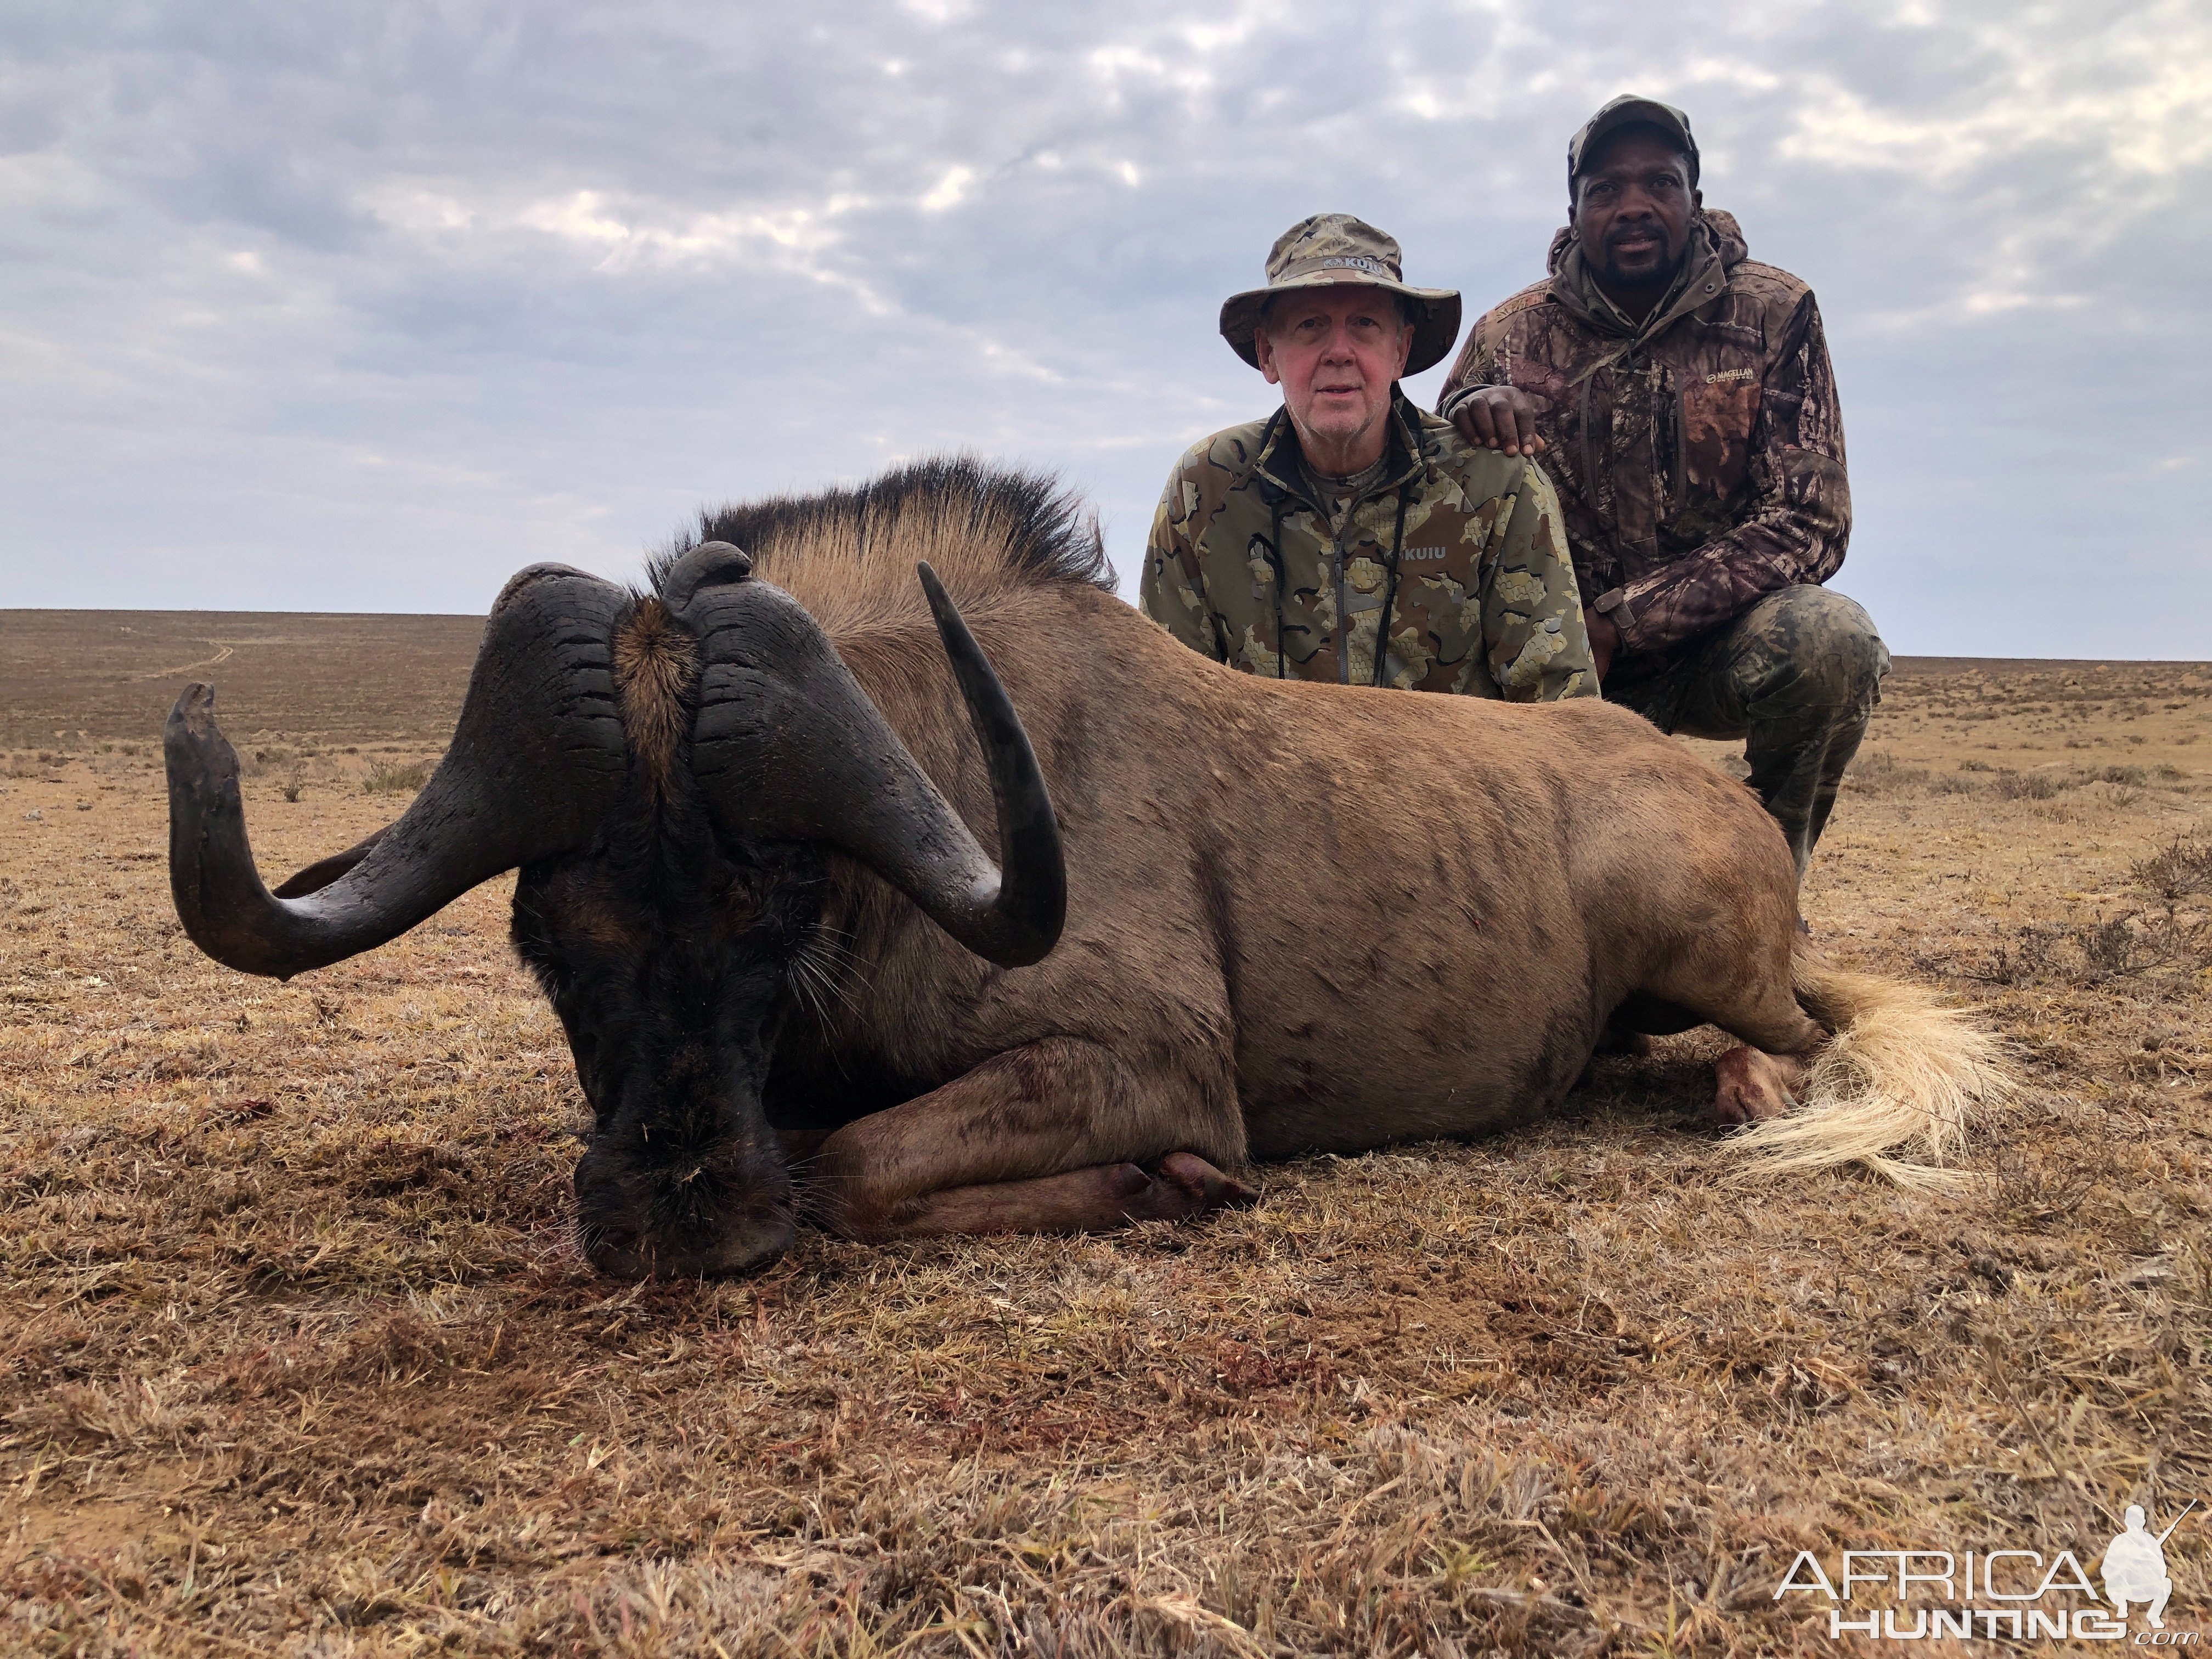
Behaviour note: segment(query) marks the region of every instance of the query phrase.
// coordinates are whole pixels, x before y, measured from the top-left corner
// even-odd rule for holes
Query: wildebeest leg
[[[1784,909],[1778,892],[1769,903],[1747,902],[1735,926],[1713,928],[1632,1001],[1648,1016],[1655,1000],[1710,1022],[1741,1038],[1745,1045],[1723,1054],[1717,1067],[1716,1114],[1723,1125],[1744,1124],[1777,1116],[1792,1108],[1805,1071],[1802,1062],[1829,1035],[1798,1003],[1792,986],[1791,956],[1796,937],[1793,895]]]
[[[997,1055],[939,1089],[838,1128],[797,1174],[809,1206],[825,1223],[855,1237],[880,1238],[915,1233],[1095,1231],[1147,1218],[1176,1218],[1251,1198],[1252,1190],[1220,1170],[1243,1162],[1243,1126],[1224,1076],[1216,1079],[1212,1103],[1199,1075],[1143,1078],[1103,1046],[1060,1037]]]
[[[1133,1163],[1096,1165],[1050,1176],[949,1188],[909,1200],[896,1211],[896,1218],[866,1230],[868,1237],[951,1234],[1108,1232],[1139,1220],[1179,1220],[1254,1201],[1255,1190],[1192,1153],[1177,1152],[1160,1159],[1157,1174]]]

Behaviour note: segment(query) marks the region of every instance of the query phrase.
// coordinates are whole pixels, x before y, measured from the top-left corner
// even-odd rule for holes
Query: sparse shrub
[[[1990,763],[1970,757],[1960,761],[1958,769],[1962,772],[1972,772],[1988,773],[1996,769]]]
[[[2121,766],[2107,766],[2094,775],[2094,781],[2129,787],[2141,787],[2148,781],[2148,775],[2144,768],[2131,765]]]
[[[2039,922],[2021,927],[1975,963],[1929,960],[1927,966],[1949,969],[1989,983],[2015,988],[2043,983],[2100,984],[2116,979],[2184,981],[2212,969],[2212,842],[2191,831],[2129,866],[2130,884],[2148,901],[2088,922],[2068,926]]]
[[[2014,988],[2030,985],[2046,976],[2051,970],[2053,947],[2061,935],[2057,928],[2033,925],[2021,928],[2014,941],[1996,945],[1987,965],[1973,976],[2000,985]]]
[[[2136,927],[2131,917],[2113,917],[2075,930],[2075,937],[2091,978],[2104,978],[2137,972],[2152,964],[2142,957]]]
[[[1886,750],[1863,751],[1852,763],[1848,775],[1852,788],[1872,794],[1886,793],[1925,783],[1929,776],[1925,771],[1900,765],[1893,754]]]
[[[2130,880],[2171,907],[2189,897],[2212,893],[2212,842],[2201,841],[2193,835],[2180,836],[2161,850],[2136,861],[2130,869]]]
[[[2040,800],[2048,799],[2057,794],[2063,786],[2057,780],[2044,773],[2021,773],[2006,771],[2000,774],[1996,781],[1996,792],[2001,799]]]
[[[289,803],[296,804],[301,799],[305,784],[304,774],[300,767],[295,764],[279,786],[283,799]]]
[[[426,760],[406,762],[380,760],[373,763],[362,778],[362,787],[364,793],[412,793],[419,791],[427,781],[433,769],[431,763]]]

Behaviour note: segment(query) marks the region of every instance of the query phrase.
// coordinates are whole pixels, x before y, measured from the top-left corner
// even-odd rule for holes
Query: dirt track
[[[1847,961],[1933,979],[1983,1006],[2017,1048],[2032,1091],[1981,1143],[1971,1188],[1916,1198],[1854,1175],[1745,1188],[1706,1121],[1710,1036],[1674,1040],[1650,1061],[1605,1061],[1560,1121],[1498,1139],[1269,1169],[1261,1208],[1212,1224],[1103,1237],[862,1248],[815,1236],[757,1282],[632,1289],[592,1278],[564,1232],[579,1100],[558,1029],[504,945],[505,883],[493,884],[387,949],[283,987],[216,969],[180,938],[167,899],[157,729],[175,670],[205,658],[242,752],[256,850],[271,873],[332,851],[398,811],[410,765],[433,755],[465,682],[476,621],[0,612],[0,1342],[10,1374],[0,1425],[0,1646],[43,1652],[1065,1653],[1832,1653],[1823,1603],[1771,1592],[1799,1548],[2071,1548],[2091,1567],[2130,1501],[2164,1521],[2212,1485],[2212,1275],[2203,1248],[2212,1127],[2212,942],[2195,852],[2212,843],[2212,669],[2180,665],[1902,663],[1808,890],[1815,932]],[[2212,1599],[2212,1550],[2192,1520],[2166,1546],[2181,1629]]]

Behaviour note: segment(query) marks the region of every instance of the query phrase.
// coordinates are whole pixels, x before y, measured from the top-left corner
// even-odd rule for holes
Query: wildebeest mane
[[[863,484],[702,510],[696,528],[679,535],[648,564],[648,579],[657,589],[675,561],[703,540],[729,541],[752,556],[757,574],[791,592],[833,634],[858,628],[927,619],[927,606],[914,570],[917,561],[928,560],[963,610],[988,611],[994,600],[1019,591],[1069,584],[1113,591],[1115,583],[1094,513],[1073,492],[1048,474],[994,467],[969,456],[932,458],[897,468]]]

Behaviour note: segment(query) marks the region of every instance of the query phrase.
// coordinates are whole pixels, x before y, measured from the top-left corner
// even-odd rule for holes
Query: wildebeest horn
[[[611,633],[628,599],[617,586],[562,566],[536,565],[514,577],[494,605],[449,751],[410,808],[369,842],[304,871],[283,885],[298,898],[272,896],[257,872],[244,824],[236,755],[214,721],[212,688],[194,684],[178,700],[164,733],[171,805],[171,880],[177,911],[190,937],[210,957],[241,971],[285,978],[381,945],[494,875],[586,843],[623,786],[627,758],[612,678]]]
[[[680,617],[701,639],[702,672],[692,755],[695,772],[717,820],[732,830],[824,842],[875,869],[969,951],[1007,968],[1038,962],[1056,943],[1065,918],[1066,885],[1060,837],[1042,774],[1006,692],[928,565],[919,572],[986,760],[996,806],[1002,874],[905,747],[810,616],[790,597],[766,584],[732,577],[701,583]]]

